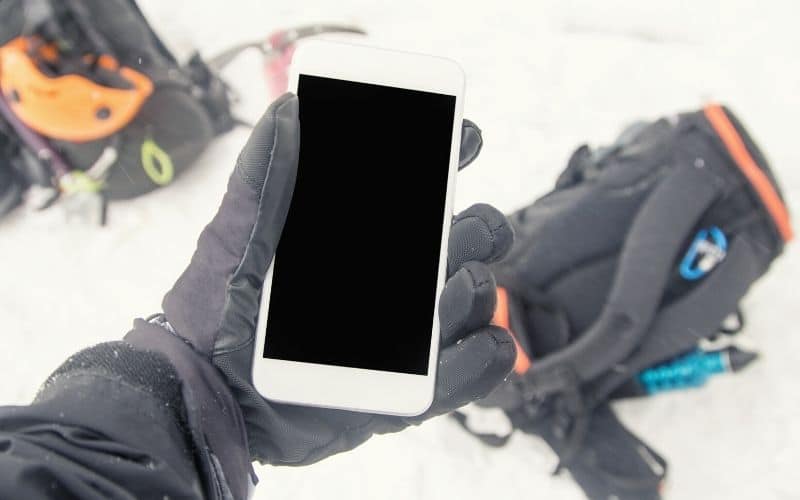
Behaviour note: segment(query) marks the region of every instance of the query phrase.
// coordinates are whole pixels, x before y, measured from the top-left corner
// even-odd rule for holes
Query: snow
[[[750,127],[770,157],[790,201],[800,195],[800,174],[795,121],[800,114],[799,4],[790,0],[753,2],[745,0],[648,2],[622,1],[426,1],[382,2],[373,0],[173,1],[141,0],[144,9],[167,42],[181,55],[196,46],[208,55],[239,41],[259,38],[274,29],[313,21],[354,21],[370,31],[370,43],[447,56],[460,61],[469,77],[465,113],[484,129],[486,145],[480,159],[459,177],[458,207],[482,200],[509,211],[548,191],[572,149],[584,140],[596,144],[610,140],[627,121],[695,108],[711,98],[730,104]],[[246,131],[237,130],[215,141],[194,170],[167,189],[111,209],[109,227],[100,228],[65,222],[59,209],[32,215],[21,211],[1,222],[0,265],[4,285],[0,291],[0,325],[2,332],[0,402],[26,404],[49,373],[78,348],[123,336],[134,317],[157,311],[162,296],[187,263],[199,231],[214,213]],[[794,318],[796,299],[792,288],[800,279],[800,261],[793,245],[746,299],[747,335],[763,357],[742,374],[716,377],[705,388],[616,405],[625,422],[671,462],[667,499],[800,499],[795,470],[800,456],[800,404],[793,378],[800,349]],[[555,458],[538,439],[517,434],[505,449],[486,449],[445,418],[399,434],[375,438],[357,450],[304,468],[257,468],[262,480],[254,498],[477,499],[506,497],[569,499],[582,497],[568,477],[549,477]],[[225,73],[242,96],[239,114],[255,120],[267,105],[258,55],[250,54],[238,61]]]

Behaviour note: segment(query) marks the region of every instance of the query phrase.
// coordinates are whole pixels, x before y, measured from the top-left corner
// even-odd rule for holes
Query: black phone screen
[[[298,84],[300,135],[300,154],[296,183],[285,226],[276,251],[263,354],[265,358],[425,375],[428,371],[430,348],[456,100],[456,96],[300,74]]]

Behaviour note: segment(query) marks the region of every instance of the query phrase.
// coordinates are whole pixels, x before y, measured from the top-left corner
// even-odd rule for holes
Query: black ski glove
[[[488,205],[475,205],[453,219],[448,256],[449,278],[440,301],[441,343],[434,403],[426,413],[412,419],[273,403],[262,398],[250,383],[256,325],[264,276],[273,257],[289,206],[297,167],[300,132],[297,97],[287,94],[277,100],[258,124],[238,160],[219,211],[201,235],[192,262],[163,301],[165,314],[160,325],[139,321],[125,340],[138,346],[161,351],[174,360],[185,386],[208,384],[217,401],[198,402],[198,406],[220,404],[225,412],[234,411],[212,376],[220,373],[242,410],[251,457],[266,464],[305,465],[357,446],[374,434],[393,432],[448,412],[489,393],[510,372],[515,356],[513,341],[505,330],[489,325],[494,310],[496,298],[494,278],[486,264],[501,258],[510,247],[514,235],[503,214]],[[227,441],[236,441],[239,420],[231,414],[226,427],[210,429],[199,408],[197,420],[213,452],[233,445]],[[461,168],[476,158],[482,144],[479,129],[465,120],[460,155]],[[198,356],[213,363],[218,370],[184,366],[186,353],[178,337],[190,345]]]

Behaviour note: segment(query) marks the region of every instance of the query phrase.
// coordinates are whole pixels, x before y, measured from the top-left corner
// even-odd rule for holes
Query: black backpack
[[[643,370],[696,349],[699,339],[716,335],[724,319],[734,311],[752,283],[763,275],[793,235],[782,196],[768,163],[735,116],[725,107],[710,105],[702,110],[629,127],[612,146],[593,150],[584,145],[574,153],[552,192],[510,216],[517,238],[509,256],[494,267],[499,287],[496,322],[509,328],[517,339],[519,356],[511,378],[479,404],[505,409],[515,428],[542,436],[560,456],[560,466],[568,469],[590,498],[659,498],[659,489],[666,472],[666,461],[618,423],[607,401],[619,393]],[[503,445],[508,436],[479,435],[488,444]],[[456,416],[465,425],[465,416]]]

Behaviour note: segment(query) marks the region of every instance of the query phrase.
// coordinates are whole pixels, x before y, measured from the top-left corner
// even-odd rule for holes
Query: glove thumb
[[[188,267],[165,297],[162,305],[167,319],[177,333],[192,344],[195,349],[207,355],[237,347],[252,338],[258,313],[258,299],[265,275],[274,255],[289,207],[296,177],[300,133],[297,96],[285,93],[273,103],[256,126],[239,156],[220,207],[216,215],[200,235],[196,250]]]

